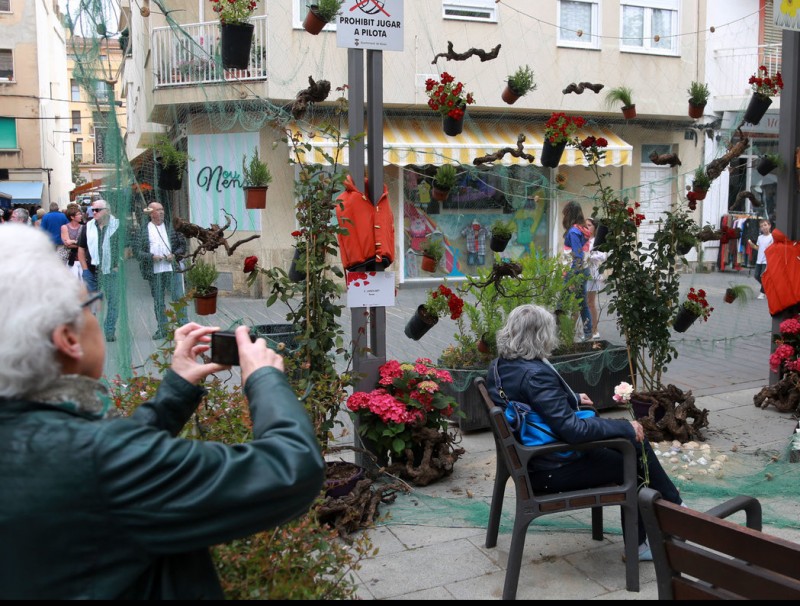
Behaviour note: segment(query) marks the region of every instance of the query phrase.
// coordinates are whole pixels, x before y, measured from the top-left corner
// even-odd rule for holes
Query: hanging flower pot
[[[421,270],[433,273],[436,271],[438,264],[437,260],[433,257],[425,255],[423,255],[421,265]]]
[[[411,317],[405,327],[404,331],[406,336],[414,340],[418,340],[432,328],[438,321],[438,317],[428,312],[424,305],[419,305],[414,316]]]
[[[708,189],[700,187],[694,186],[691,188],[695,195],[695,200],[701,201],[705,199],[707,194]]]
[[[732,288],[728,288],[725,292],[724,297],[723,299],[725,303],[730,304],[731,304],[735,301],[737,297],[736,293]]]
[[[245,203],[247,209],[263,209],[266,207],[267,187],[243,187],[245,194]]]
[[[621,108],[622,112],[624,118],[628,120],[636,118],[637,114],[636,109],[636,104],[627,106]]]
[[[250,57],[252,40],[254,31],[254,25],[250,23],[239,23],[235,24],[220,24],[221,35],[220,48],[223,68],[228,69],[247,69]]]
[[[510,241],[511,235],[495,235],[493,234],[490,239],[490,249],[495,252],[499,253],[505,251],[509,241]]]
[[[435,182],[431,190],[431,195],[433,199],[438,201],[442,201],[446,200],[449,194],[450,190],[448,189],[442,189],[437,186]]]
[[[683,255],[688,254],[694,245],[694,242],[685,241],[679,241],[676,245],[676,250],[678,254]]]
[[[288,277],[292,282],[297,283],[304,281],[306,279],[307,275],[305,266],[299,264],[301,259],[301,253],[299,249],[295,247],[294,255],[289,267]]]
[[[478,351],[485,354],[489,354],[491,350],[489,343],[487,334],[484,333],[478,341],[477,346]]]
[[[776,163],[767,155],[763,155],[759,160],[756,167],[757,171],[761,176],[765,176],[777,167],[777,163]]]
[[[304,30],[313,35],[318,35],[327,24],[327,22],[319,15],[316,4],[312,4],[309,8],[303,24]]]
[[[689,103],[688,112],[689,117],[696,119],[702,118],[706,104],[698,105],[694,104],[690,101]]]
[[[182,189],[182,171],[178,166],[174,165],[165,166],[158,162],[159,171],[158,178],[158,185],[162,190],[175,191]]]
[[[506,86],[501,95],[502,100],[508,104],[514,104],[521,96],[514,92],[510,86],[506,85]]]
[[[217,299],[218,291],[217,287],[209,287],[207,294],[201,295],[195,295],[194,298],[195,310],[198,315],[211,315],[216,313],[217,307]]]
[[[565,140],[555,144],[550,143],[546,138],[543,145],[540,161],[543,166],[551,168],[557,168],[560,162],[561,158],[566,146],[567,141]]]
[[[694,313],[686,308],[682,306],[678,312],[673,323],[674,330],[681,333],[686,331],[699,317],[699,315]]]
[[[606,243],[606,239],[608,234],[608,226],[601,222],[598,223],[595,231],[594,248],[598,248]]]
[[[464,112],[459,119],[454,118],[447,114],[443,116],[442,124],[444,133],[449,136],[456,136],[462,133],[463,129],[464,120],[466,113],[466,106],[461,107],[463,108]]]
[[[759,124],[759,123],[772,103],[772,98],[763,94],[753,93],[743,118],[745,122],[755,125]]]

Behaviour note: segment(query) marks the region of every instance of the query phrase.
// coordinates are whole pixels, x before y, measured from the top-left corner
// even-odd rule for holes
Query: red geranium
[[[777,95],[783,87],[783,81],[780,71],[776,71],[774,75],[770,76],[766,66],[760,65],[755,75],[750,76],[749,83],[752,87],[754,93],[769,97]]]
[[[426,80],[426,93],[429,98],[428,104],[431,109],[440,113],[444,116],[448,116],[459,121],[463,116],[466,105],[475,103],[472,93],[464,91],[464,83],[455,81],[454,77],[447,72],[443,72],[439,81],[432,79]]]
[[[689,290],[686,301],[683,303],[683,307],[700,317],[706,322],[714,308],[710,306],[706,298],[706,292],[702,289],[696,290],[692,286]]]
[[[575,137],[577,130],[585,125],[585,118],[578,116],[569,116],[562,112],[553,112],[550,118],[545,124],[544,136],[551,144],[556,145],[562,142],[571,140]],[[595,144],[597,143],[597,139],[595,139]]]
[[[244,273],[251,273],[257,269],[258,261],[258,256],[247,256],[244,261],[244,267],[243,269]]]

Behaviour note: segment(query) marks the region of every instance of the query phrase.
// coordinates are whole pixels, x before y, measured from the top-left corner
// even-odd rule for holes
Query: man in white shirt
[[[180,260],[186,253],[186,244],[184,239],[165,223],[165,214],[163,205],[158,202],[151,202],[145,210],[151,220],[142,227],[137,248],[137,255],[142,275],[149,283],[154,306],[154,311],[158,327],[152,339],[161,340],[167,338],[168,319],[166,312],[166,293],[169,288],[172,302],[183,297],[182,274],[176,273]]]
[[[751,240],[748,241],[751,246],[757,250],[757,256],[755,270],[755,279],[759,282],[760,288],[760,293],[757,298],[762,300],[766,298],[761,278],[766,268],[767,263],[765,253],[766,249],[773,243],[772,228],[770,220],[766,219],[762,219],[759,223],[760,235],[755,243]]]

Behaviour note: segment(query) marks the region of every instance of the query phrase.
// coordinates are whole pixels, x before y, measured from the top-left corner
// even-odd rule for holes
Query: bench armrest
[[[761,531],[762,529],[762,510],[760,502],[755,498],[748,496],[737,496],[704,512],[717,518],[726,518],[735,513],[740,511],[744,511],[746,516],[746,527]]]

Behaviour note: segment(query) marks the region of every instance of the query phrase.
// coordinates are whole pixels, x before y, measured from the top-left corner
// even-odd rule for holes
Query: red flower
[[[244,270],[243,268],[244,273],[250,273],[256,270],[258,262],[258,256],[247,256],[244,261]]]

